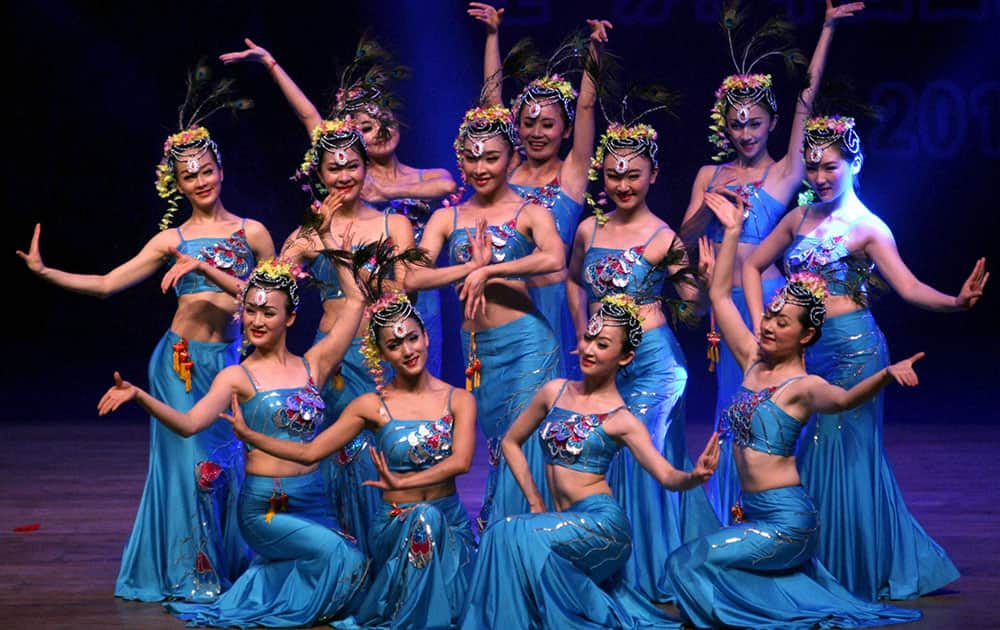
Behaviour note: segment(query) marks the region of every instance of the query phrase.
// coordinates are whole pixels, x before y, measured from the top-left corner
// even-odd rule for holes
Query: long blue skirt
[[[723,626],[782,629],[803,628],[862,627],[907,622],[921,618],[920,611],[861,601],[845,590],[813,556],[819,525],[815,503],[801,485],[754,493],[744,492],[741,503],[748,521],[727,527],[679,548],[669,558],[668,571],[682,616],[696,627],[714,627]]]
[[[384,503],[369,535],[372,547],[375,578],[355,615],[347,620],[330,624],[339,629],[378,628],[445,629],[456,628],[468,588],[475,555],[475,540],[468,514],[455,494],[426,502],[392,504]]]
[[[287,627],[309,626],[349,614],[356,605],[356,599],[368,577],[368,560],[339,530],[319,471],[301,476],[277,478],[248,475],[241,492],[239,506],[241,532],[257,555],[245,573],[213,604],[167,603],[165,608],[192,626],[250,627],[254,626]],[[274,514],[269,523],[267,517],[271,494],[283,491],[288,496],[287,508]]]
[[[374,442],[374,437],[370,430],[364,430],[347,445],[322,462],[320,468],[329,486],[336,517],[343,530],[354,538],[362,551],[369,555],[367,535],[374,517],[382,504],[380,489],[362,485],[364,481],[378,479],[379,475],[367,450]],[[325,416],[329,423],[336,421],[349,403],[362,394],[375,391],[375,384],[361,353],[361,338],[355,336],[342,361],[338,376],[333,374],[320,390],[326,407]],[[387,383],[392,379],[392,371],[386,367],[383,379]],[[314,345],[327,335],[318,331],[314,340]]]
[[[480,530],[490,523],[509,515],[529,512],[527,500],[502,456],[500,442],[512,423],[528,405],[536,392],[543,384],[556,377],[559,353],[558,342],[540,314],[533,311],[508,323],[475,333],[477,355],[481,363],[481,385],[473,390],[477,405],[477,423],[487,439],[490,466],[483,505],[477,518]],[[529,440],[522,446],[534,479],[545,479],[543,453],[537,440]],[[470,346],[470,332],[462,330],[463,351],[468,355]],[[550,504],[547,486],[543,482],[539,488],[547,505]]]
[[[575,503],[566,511],[511,516],[491,524],[483,534],[461,627],[465,629],[484,628],[524,629],[533,628],[571,629],[640,628],[680,628],[679,623],[667,617],[621,580],[621,571],[632,551],[629,521],[620,506],[608,495],[596,494]]]
[[[575,352],[577,345],[576,330],[566,300],[566,282],[559,282],[539,287],[529,285],[529,291],[533,301],[539,311],[545,319],[560,344],[558,376],[572,380],[582,380],[582,374],[580,370],[578,356]]]
[[[699,488],[686,492],[667,491],[640,466],[627,449],[622,449],[612,462],[608,472],[608,481],[614,495],[621,503],[632,525],[634,551],[625,568],[626,580],[649,599],[659,602],[671,601],[672,593],[665,579],[666,560],[670,553],[684,543],[717,529],[720,525],[703,490]],[[692,466],[686,443],[684,393],[688,376],[683,352],[668,325],[646,331],[632,363],[617,374],[618,388],[630,411],[647,425],[654,445],[673,466],[680,470],[690,470]]]
[[[158,601],[170,598],[198,601],[211,601],[237,578],[249,562],[249,551],[239,532],[236,504],[243,475],[243,451],[228,422],[220,420],[198,434],[184,439],[152,417],[150,424],[150,450],[147,476],[133,528],[124,550],[114,595],[127,599]],[[188,341],[188,351],[194,364],[191,370],[191,391],[186,393],[184,383],[173,369],[173,345],[182,339],[169,330],[156,346],[149,364],[150,394],[182,412],[189,410],[208,390],[214,377],[221,369],[238,361],[238,352],[234,344]]]
[[[924,530],[909,512],[884,450],[882,430],[885,398],[881,394],[856,409],[839,414],[819,414],[812,419],[799,442],[797,456],[802,483],[816,500],[823,526],[817,547],[817,557],[847,589],[862,599],[911,599],[936,590],[957,579],[959,573],[947,554]],[[848,388],[888,365],[889,359],[884,338],[869,310],[860,310],[826,320],[819,343],[807,350],[806,365],[808,370],[841,387]]]
[[[421,316],[429,341],[427,361],[426,365],[429,372],[436,377],[441,378],[443,329],[439,289],[421,290],[417,297],[416,307]]]
[[[732,523],[730,510],[739,498],[740,487],[738,474],[732,455],[732,444],[731,435],[720,436],[720,458],[718,467],[712,478],[705,485],[705,490],[720,521],[725,525]],[[723,340],[719,346],[719,361],[716,367],[717,387],[717,395],[714,418],[718,421],[723,411],[730,405],[744,378],[743,372]],[[733,301],[747,326],[753,327],[742,287],[733,287],[732,292]],[[777,291],[786,284],[784,277],[779,277],[763,281],[763,299],[765,306]]]

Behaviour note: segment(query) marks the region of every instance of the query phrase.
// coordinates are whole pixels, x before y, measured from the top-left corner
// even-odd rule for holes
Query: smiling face
[[[268,290],[252,285],[244,297],[242,323],[245,337],[256,347],[271,348],[283,343],[287,330],[294,322],[296,316],[292,309],[289,296],[284,290]]]
[[[399,124],[393,115],[387,111],[382,114],[389,117],[389,122],[385,123],[363,111],[351,113],[352,118],[361,130],[369,155],[373,159],[380,162],[392,156],[397,149],[400,141]],[[383,133],[383,124],[387,126]],[[384,135],[387,131],[388,136]]]
[[[420,322],[413,316],[387,326],[377,328],[377,340],[380,353],[383,360],[390,364],[396,373],[402,375],[416,376],[425,369],[429,342],[428,337]]]
[[[774,130],[777,123],[777,116],[771,114],[767,108],[758,103],[748,108],[749,116],[745,121],[740,121],[737,111],[732,106],[726,108],[726,133],[733,148],[740,157],[748,161],[754,160],[767,150],[767,143],[770,132]]]
[[[819,161],[815,162],[806,161],[806,178],[820,200],[826,202],[837,199],[853,188],[855,175],[860,169],[860,160],[848,161],[843,155],[840,149],[835,144],[825,148]]]
[[[344,204],[350,204],[357,200],[360,195],[366,173],[366,167],[363,157],[353,144],[352,146],[347,148],[333,151],[322,151],[318,173],[323,185],[330,191],[345,192]]]
[[[222,169],[218,166],[214,153],[210,150],[202,150],[192,149],[181,153],[175,160],[174,166],[177,190],[194,206],[206,208],[214,205],[219,199],[223,177]],[[197,166],[196,170],[191,170],[190,166]]]
[[[472,185],[477,194],[486,195],[494,193],[502,186],[506,185],[508,169],[513,151],[511,145],[503,135],[497,135],[485,140],[479,140],[473,137],[468,137],[463,141],[462,160],[461,168],[466,181]]]
[[[780,357],[800,355],[805,348],[816,340],[818,331],[816,327],[804,323],[808,316],[805,307],[786,302],[782,308],[775,312],[770,307],[766,309],[761,324],[759,344],[762,351],[770,355]]]
[[[537,117],[530,117],[531,103],[525,104],[521,109],[518,121],[518,132],[523,144],[524,150],[528,158],[535,161],[544,162],[557,157],[563,140],[569,137],[571,129],[561,105],[557,102],[551,102],[541,106]]]
[[[579,362],[582,373],[587,376],[613,376],[619,368],[629,364],[634,359],[635,353],[633,349],[626,350],[625,335],[625,327],[606,324],[595,334],[586,333],[578,343]]]
[[[618,163],[620,159],[607,150],[603,164],[605,192],[618,209],[627,211],[641,207],[645,202],[651,185],[656,181],[658,169],[653,168],[652,162],[646,154],[637,154],[627,158],[627,164],[624,172],[618,172],[622,164]]]

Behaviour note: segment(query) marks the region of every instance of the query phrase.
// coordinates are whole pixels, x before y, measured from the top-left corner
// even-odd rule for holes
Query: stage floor
[[[130,528],[144,480],[148,434],[148,422],[134,409],[115,417],[68,420],[33,418],[27,422],[0,422],[3,449],[0,476],[0,627],[14,628],[181,628],[184,624],[165,613],[160,605],[121,601],[112,595],[119,557]],[[901,605],[922,609],[925,618],[906,627],[942,630],[1000,627],[1000,611],[996,599],[1000,591],[1000,537],[998,533],[1000,461],[997,451],[1000,429],[980,419],[978,423],[963,422],[961,418],[942,418],[937,424],[920,418],[894,417],[885,430],[890,457],[910,508],[927,531],[951,554],[963,577],[943,592]],[[463,500],[473,516],[479,504],[486,472],[485,453],[481,443],[472,472],[459,481]],[[698,426],[688,428],[690,445],[703,445],[708,427]],[[38,531],[16,534],[15,526],[40,523]]]

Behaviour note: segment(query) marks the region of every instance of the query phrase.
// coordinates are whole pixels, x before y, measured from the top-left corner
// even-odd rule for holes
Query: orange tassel
[[[732,506],[730,511],[732,519],[734,523],[741,523],[745,522],[745,514],[740,503],[738,502]]]
[[[465,371],[466,379],[465,384],[466,390],[471,391],[476,388],[480,387],[481,381],[481,362],[478,358],[476,351],[475,331],[470,334],[470,347],[467,367]]]
[[[707,352],[707,357],[709,361],[708,372],[715,372],[716,366],[720,359],[719,348],[721,337],[716,328],[714,313],[710,314],[710,330],[706,335],[709,345]]]
[[[188,342],[186,338],[182,338],[179,342],[173,344],[173,369],[185,385],[185,391],[190,392],[192,387],[191,382],[191,373],[194,365],[188,350]]]
[[[337,372],[333,375],[332,380],[332,385],[335,390],[340,391],[344,389],[344,380],[339,366]]]

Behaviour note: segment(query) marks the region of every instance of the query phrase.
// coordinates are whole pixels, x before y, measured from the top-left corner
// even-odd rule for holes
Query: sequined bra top
[[[744,202],[745,215],[739,243],[759,244],[769,235],[785,213],[786,206],[768,193],[763,187],[773,163],[766,168],[761,180],[740,185],[731,184],[724,187],[740,196]],[[724,229],[713,213],[711,221],[706,229],[706,235],[717,244],[723,241]],[[708,186],[710,190],[722,166],[718,165],[714,171]]]
[[[307,385],[301,387],[283,388],[267,390],[259,390],[255,379],[246,367],[240,365],[248,377],[254,389],[254,396],[244,402],[240,406],[247,424],[251,429],[268,436],[284,440],[303,443],[311,441],[315,436],[318,429],[323,423],[325,405],[315,384],[307,361],[302,358],[308,377]],[[246,443],[246,450],[252,450],[252,446]]]
[[[769,387],[756,392],[741,386],[735,395],[732,403],[723,411],[719,421],[721,435],[729,434],[736,445],[772,455],[791,456],[795,454],[798,437],[804,425],[798,420],[779,408],[772,400],[775,393],[789,383],[804,377],[798,376],[787,380],[776,386]]]
[[[325,255],[320,254],[309,263],[308,270],[319,289],[320,297],[322,301],[345,298],[337,276],[335,265]],[[390,238],[388,221],[389,213],[384,213],[384,233],[386,239]],[[369,272],[373,270],[367,264],[363,267]],[[360,243],[353,248],[358,249]]]
[[[599,224],[595,221],[593,233],[584,256],[582,271],[583,286],[589,303],[599,302],[606,294],[624,293],[632,297],[640,305],[656,302],[662,294],[667,271],[664,267],[650,263],[642,254],[660,231],[664,230],[667,226],[661,226],[641,245],[623,249],[597,247],[593,245]]]
[[[491,249],[491,264],[516,260],[526,257],[534,251],[535,247],[534,243],[516,229],[518,218],[523,209],[529,202],[525,201],[518,209],[513,218],[506,222],[499,225],[489,225],[485,227],[489,235],[489,242]],[[465,228],[461,229],[457,227],[459,207],[453,207],[453,229],[448,238],[448,250],[449,262],[453,265],[468,262],[471,258],[471,250]],[[475,227],[468,227],[468,232],[475,235]]]
[[[390,420],[375,432],[375,437],[378,448],[385,457],[390,469],[397,472],[419,471],[429,468],[448,457],[452,454],[453,432],[453,421],[451,409],[453,388],[448,391],[447,401],[441,417],[433,420],[417,419],[400,419],[393,417],[383,397],[381,401],[383,410]]]
[[[536,432],[540,442],[546,463],[571,469],[576,471],[600,474],[606,474],[610,463],[619,450],[621,446],[604,431],[602,424],[609,416],[626,407],[623,405],[604,413],[594,414],[582,414],[556,405],[561,397],[569,381],[564,381],[552,406]]]
[[[804,271],[814,272],[822,276],[826,282],[829,296],[847,295],[864,305],[869,292],[869,280],[874,271],[874,263],[864,257],[851,254],[846,247],[847,236],[853,227],[852,223],[842,234],[825,237],[821,239],[801,234],[797,234],[789,248],[784,252],[783,261],[786,275]],[[807,206],[797,231],[805,220],[811,206]]]
[[[204,237],[186,239],[180,227],[175,228],[180,240],[177,249],[180,253],[194,257],[241,279],[246,279],[256,265],[255,257],[246,238],[244,217],[239,228],[226,238]],[[177,296],[203,292],[219,292],[223,290],[200,273],[191,272],[181,277],[174,286]],[[169,266],[173,266],[174,261],[170,261]]]
[[[572,244],[580,216],[583,210],[583,204],[574,200],[561,189],[558,176],[553,181],[543,186],[531,186],[508,183],[509,186],[523,198],[549,209],[552,215],[563,243],[569,248]]]

